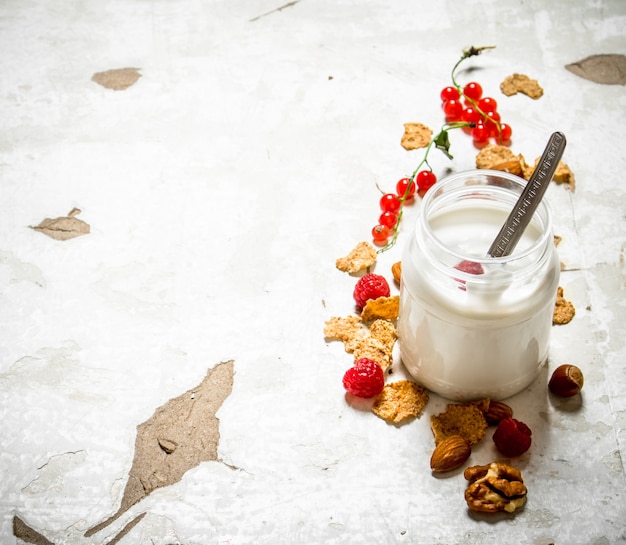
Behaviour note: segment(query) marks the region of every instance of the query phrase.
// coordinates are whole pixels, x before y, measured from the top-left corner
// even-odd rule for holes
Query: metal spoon
[[[539,163],[517,201],[514,207],[491,246],[487,254],[493,257],[501,257],[511,254],[529,223],[547,188],[554,174],[565,149],[566,141],[564,134],[560,132],[554,132],[551,136],[541,157]]]

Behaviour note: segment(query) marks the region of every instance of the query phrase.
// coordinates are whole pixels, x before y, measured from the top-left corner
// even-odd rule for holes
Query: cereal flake
[[[385,296],[368,300],[361,313],[361,319],[365,322],[378,319],[383,319],[392,321],[397,319],[399,308],[399,296],[383,297]]]
[[[522,177],[524,170],[525,162],[522,155],[516,155],[506,146],[494,144],[489,144],[479,151],[476,157],[476,167],[479,169],[490,169],[508,172]]]
[[[351,342],[356,338],[364,335],[366,331],[360,318],[354,314],[346,317],[333,317],[326,321],[324,329],[324,335],[327,339],[334,340],[339,340],[345,343]]]
[[[362,358],[367,358],[376,361],[385,372],[393,363],[392,349],[387,346],[384,342],[373,336],[369,335],[355,340],[352,344],[346,344],[346,350],[353,353],[355,361]]]
[[[421,414],[429,399],[429,393],[425,388],[412,381],[406,380],[399,380],[399,381],[388,383],[377,397],[372,407],[372,412],[377,416],[391,424],[400,424],[410,418],[418,418]]]
[[[459,435],[464,438],[472,445],[478,443],[485,435],[488,425],[483,413],[476,404],[469,403],[467,404],[448,404],[445,411],[436,415],[431,416],[431,426],[435,439],[435,444],[439,444],[442,440],[454,435]]]
[[[381,319],[373,321],[369,328],[371,336],[383,343],[387,349],[391,352],[397,338],[397,332],[396,328],[392,322]]]
[[[558,288],[553,317],[553,325],[563,325],[569,323],[573,318],[575,314],[575,309],[574,305],[563,297],[563,288],[559,286]]]
[[[573,192],[575,189],[575,178],[574,174],[568,165],[561,161],[557,164],[557,168],[553,176],[552,181],[558,184],[566,184]],[[523,175],[525,179],[529,179],[540,161],[540,157],[537,157],[533,166],[526,166]]]
[[[519,92],[524,94],[535,100],[539,98],[543,95],[543,90],[537,80],[533,79],[526,75],[516,73],[506,77],[500,85],[500,89],[504,95],[509,96],[515,95]]]
[[[401,145],[407,150],[412,150],[427,147],[432,137],[432,130],[427,126],[420,123],[405,123],[404,126],[405,131],[401,139]]]
[[[336,267],[340,270],[352,274],[359,272],[368,268],[375,264],[377,259],[377,253],[371,243],[363,241],[365,242],[360,242],[344,257],[338,258],[336,261]]]

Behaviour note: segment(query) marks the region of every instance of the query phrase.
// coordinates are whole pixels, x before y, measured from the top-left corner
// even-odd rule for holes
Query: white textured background
[[[626,484],[623,459],[626,451],[625,232],[625,86],[599,85],[572,75],[563,66],[596,53],[626,53],[626,4],[620,0],[590,2],[520,0],[412,2],[300,0],[278,11],[281,1],[129,0],[2,0],[0,16],[0,543],[13,545],[12,519],[16,514],[56,544],[106,544],[136,513],[149,512],[123,544],[503,544],[626,544]],[[498,48],[466,63],[461,80],[477,79],[500,103],[501,116],[514,127],[513,151],[534,160],[554,129],[568,135],[565,159],[577,176],[576,192],[553,185],[548,194],[566,267],[560,283],[578,311],[573,323],[554,329],[552,361],[533,386],[508,402],[533,431],[533,448],[517,461],[529,488],[528,505],[513,517],[480,517],[466,512],[463,474],[434,479],[428,465],[433,443],[427,418],[447,403],[434,395],[422,418],[398,429],[346,404],[340,379],[351,360],[339,343],[325,344],[322,331],[326,318],[351,313],[354,279],[334,269],[334,260],[368,235],[378,216],[376,183],[389,190],[418,163],[422,152],[407,152],[398,145],[405,121],[420,121],[436,129],[443,122],[438,95],[463,47],[491,44]],[[235,388],[220,411],[222,461],[200,465],[176,485],[158,490],[112,526],[88,540],[82,534],[117,510],[132,458],[136,428],[161,404],[199,383],[215,362],[235,359]],[[545,394],[550,369],[566,361],[582,367],[586,380],[582,403],[556,401]],[[46,217],[63,216],[76,206],[93,232],[64,243],[28,229]],[[537,78],[546,92],[540,100],[501,96],[498,83],[515,71]],[[473,168],[476,151],[465,134],[452,134],[453,161],[433,154],[434,170]],[[139,68],[143,77],[126,91],[109,91],[90,80],[94,72],[123,67]],[[469,462],[484,464],[498,456],[488,436]],[[402,235],[398,246],[380,258],[377,272],[387,275],[402,250]],[[417,213],[416,206],[405,215],[404,236]]]

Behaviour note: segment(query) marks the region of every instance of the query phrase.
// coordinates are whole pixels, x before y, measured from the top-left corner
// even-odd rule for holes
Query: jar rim
[[[548,239],[552,237],[552,220],[549,206],[545,199],[541,201],[533,214],[533,218],[537,218],[542,229],[541,234],[532,244],[522,250],[506,256],[496,257],[488,255],[485,248],[485,257],[470,256],[451,249],[447,246],[434,234],[430,225],[428,211],[433,205],[433,201],[452,186],[458,185],[459,189],[467,187],[469,192],[475,193],[477,188],[493,187],[515,196],[515,202],[527,183],[523,178],[507,172],[488,169],[473,169],[454,173],[441,180],[424,195],[418,221],[421,227],[435,245],[442,251],[460,260],[470,259],[474,262],[484,264],[505,264],[525,259],[534,253],[541,252],[546,246]],[[491,183],[494,178],[508,182],[509,187]],[[510,187],[517,187],[520,191],[512,191]],[[466,180],[463,184],[459,185],[459,180]]]

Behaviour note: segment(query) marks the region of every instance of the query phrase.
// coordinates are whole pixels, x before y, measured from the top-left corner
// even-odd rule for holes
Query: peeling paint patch
[[[61,491],[63,487],[63,481],[64,475],[68,473],[80,465],[86,460],[87,456],[86,451],[77,451],[56,455],[50,458],[47,463],[40,467],[38,476],[22,489],[22,492],[29,494],[37,494],[54,490]]]
[[[599,55],[592,55],[581,60],[564,66],[566,69],[578,76],[600,84],[613,84],[626,85],[626,56],[619,54],[601,54]]]
[[[114,90],[125,90],[135,84],[141,76],[138,68],[122,68],[120,69],[113,69],[95,73],[91,79],[93,81],[106,88]]]

